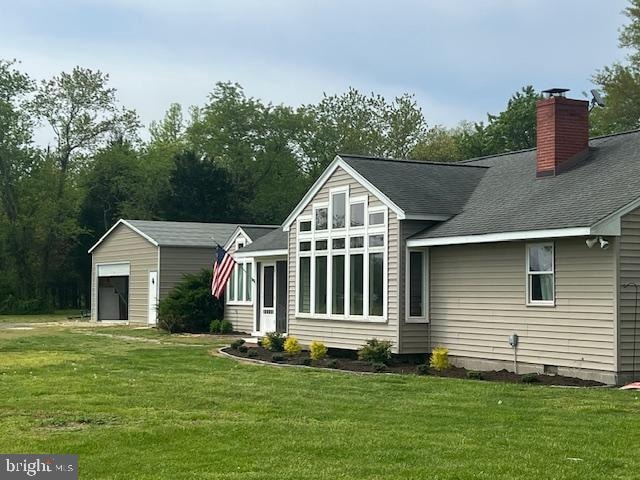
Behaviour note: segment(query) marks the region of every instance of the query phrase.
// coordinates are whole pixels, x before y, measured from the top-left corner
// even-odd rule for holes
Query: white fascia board
[[[435,238],[417,239],[411,239],[407,240],[407,247],[418,247],[433,246],[498,242],[509,241],[539,239],[569,237],[584,236],[593,235],[591,227],[577,227],[572,228],[540,230],[498,233]]]
[[[405,215],[404,220],[410,220],[433,221],[444,221],[448,220],[453,217],[450,215]]]
[[[332,162],[307,192],[295,208],[283,223],[283,231],[289,231],[290,226],[318,192],[338,167],[343,169],[359,183],[375,196],[390,209],[395,212],[400,220],[405,219],[405,212],[393,202],[385,195],[355,170],[351,167],[337,154]]]
[[[243,252],[239,251],[238,253],[234,254],[234,258],[250,258],[280,256],[288,256],[288,249],[283,249],[279,250],[273,249],[275,250],[254,251],[248,252]]]
[[[225,243],[223,247],[226,252],[232,245],[233,245],[240,234],[242,234],[246,241],[248,246],[252,241],[252,240],[242,228],[241,226],[238,226],[234,232],[229,238],[227,242]]]
[[[121,224],[125,225],[136,233],[140,235],[155,246],[158,246],[158,243],[153,239],[132,225],[124,219],[120,219],[88,250],[88,253],[92,253],[111,233],[117,226]]]

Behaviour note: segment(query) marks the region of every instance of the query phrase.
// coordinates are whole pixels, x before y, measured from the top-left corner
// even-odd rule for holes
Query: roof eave
[[[421,247],[487,243],[523,240],[535,240],[551,238],[576,237],[603,234],[590,227],[573,227],[571,228],[566,228],[496,233],[429,238],[416,238],[407,240],[407,247]]]

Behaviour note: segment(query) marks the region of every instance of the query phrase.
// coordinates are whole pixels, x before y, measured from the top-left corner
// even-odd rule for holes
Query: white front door
[[[276,331],[275,294],[276,288],[275,263],[266,263],[262,265],[261,280],[261,295],[260,299],[261,313],[260,319],[261,333],[263,334]]]
[[[148,311],[148,325],[157,325],[157,314],[158,292],[158,276],[157,271],[149,271],[148,296],[149,300]]]

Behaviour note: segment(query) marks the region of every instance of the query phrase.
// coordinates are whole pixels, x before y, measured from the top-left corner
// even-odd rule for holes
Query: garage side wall
[[[97,321],[97,265],[108,263],[130,263],[129,291],[129,322],[133,324],[148,324],[148,279],[150,271],[157,271],[158,263],[158,256],[157,247],[121,223],[92,253],[91,302],[92,308],[91,317],[92,321]]]
[[[169,247],[161,246],[160,251],[160,289],[159,293],[160,299],[165,298],[174,287],[178,283],[182,280],[185,274],[197,274],[203,269],[212,269],[215,253],[213,247],[204,248],[184,247]]]

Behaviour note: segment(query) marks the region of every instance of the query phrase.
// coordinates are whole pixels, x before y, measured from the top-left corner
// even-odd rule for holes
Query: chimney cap
[[[549,88],[551,89],[543,90],[542,93],[546,95],[545,96],[546,98],[555,97],[565,97],[565,93],[569,91],[571,89],[561,88]]]

